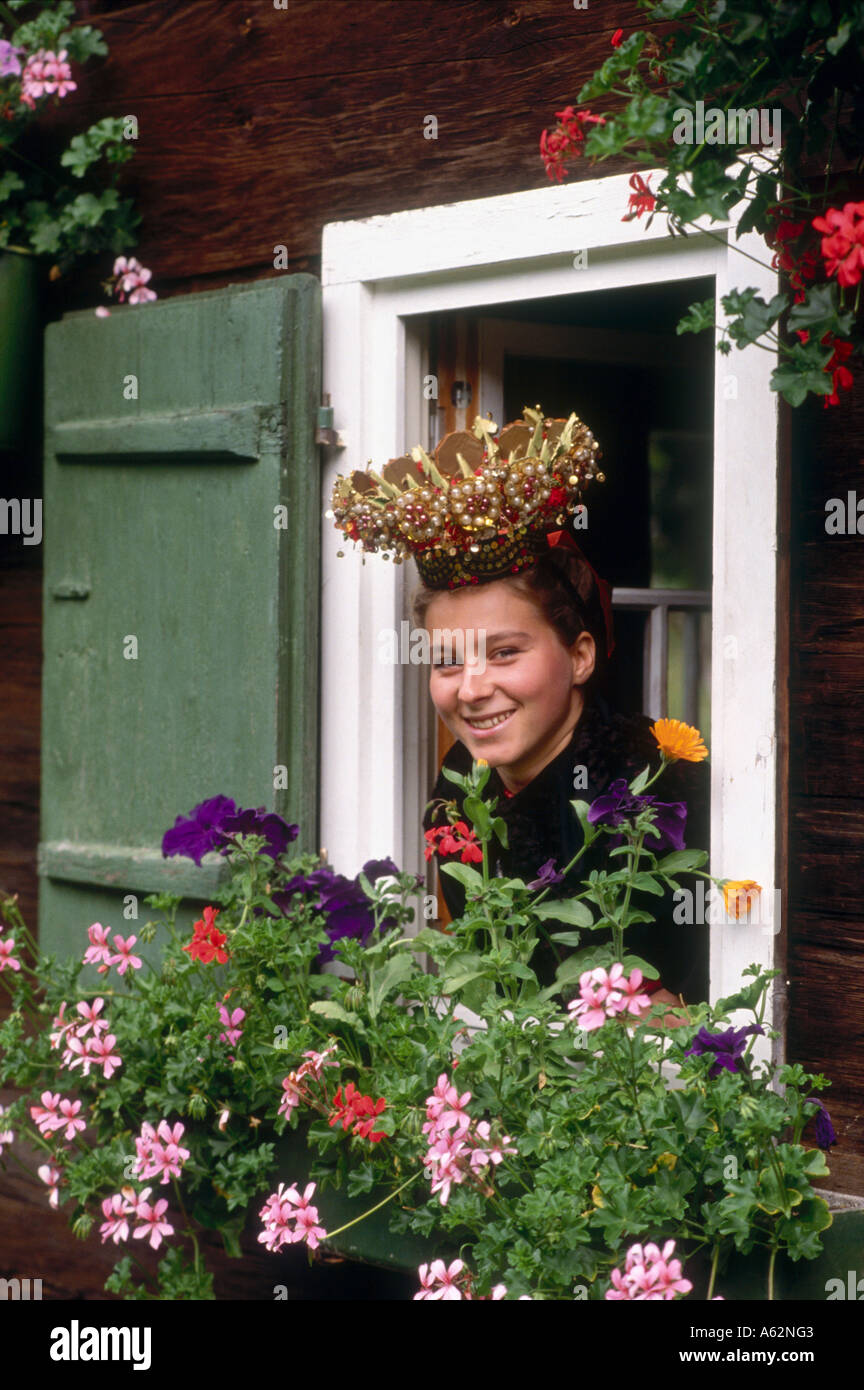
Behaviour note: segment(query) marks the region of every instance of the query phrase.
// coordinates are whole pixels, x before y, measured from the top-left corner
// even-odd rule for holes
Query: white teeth
[[[486,729],[494,727],[510,717],[513,711],[509,711],[492,719],[482,720],[470,720],[466,721],[474,728],[479,729]]]

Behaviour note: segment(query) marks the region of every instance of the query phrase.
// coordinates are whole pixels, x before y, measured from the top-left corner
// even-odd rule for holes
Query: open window
[[[777,278],[757,237],[738,242],[763,264],[740,258],[723,228],[672,238],[658,218],[650,228],[622,221],[628,179],[618,177],[327,226],[324,237],[324,389],[331,393],[343,447],[328,456],[321,506],[327,507],[334,475],[398,455],[414,444],[470,422],[478,410],[511,419],[537,400],[551,413],[580,412],[602,443],[609,480],[589,499],[585,551],[614,585],[622,705],[696,721],[710,740],[712,759],[712,871],[719,876],[756,879],[774,901],[776,810],[775,730],[777,403],[769,388],[771,354],[752,348],[724,360],[704,338],[678,337],[673,328],[688,303],[714,296],[721,323],[720,298],[738,283],[771,295]],[[424,667],[382,664],[380,633],[408,620],[414,567],[387,565],[343,547],[328,520],[323,531],[322,843],[347,873],[369,856],[391,852],[403,867],[426,872],[419,826],[441,752]],[[711,997],[733,992],[750,961],[771,965],[779,922],[775,911],[770,922],[719,924],[712,930]]]

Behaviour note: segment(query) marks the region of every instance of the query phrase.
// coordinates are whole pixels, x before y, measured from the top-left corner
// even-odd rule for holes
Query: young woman
[[[392,552],[396,563],[413,557],[424,585],[414,597],[414,620],[432,632],[462,634],[462,663],[433,658],[429,693],[456,741],[443,766],[464,772],[480,757],[493,769],[483,797],[498,797],[497,813],[508,823],[508,846],[496,848],[493,871],[530,883],[568,865],[583,841],[571,800],[627,793],[626,785],[649,763],[656,768],[659,753],[646,716],[626,717],[611,712],[602,695],[603,667],[613,647],[608,586],[594,574],[565,525],[590,480],[601,481],[598,443],[575,413],[566,420],[547,419],[538,407],[498,432],[494,422],[477,417],[473,430],[446,435],[431,458],[420,447],[376,473],[371,467],[335,481],[331,513],[338,528],[366,551]],[[673,902],[643,893],[630,899],[658,920],[628,928],[626,946],[658,968],[655,1001],[672,1004],[707,999],[707,933],[705,927],[673,923]],[[656,802],[686,804],[686,841],[695,848],[708,847],[708,773],[704,764],[675,762],[656,786]],[[600,835],[569,875],[552,886],[549,897],[573,897],[592,869],[607,867],[608,837]],[[449,823],[443,803],[459,799],[458,789],[440,773],[424,819],[424,830]],[[546,984],[551,981],[562,953],[548,945],[539,949],[533,963]],[[442,891],[453,918],[464,912],[464,890],[448,875],[441,875]],[[591,932],[591,944],[600,944],[602,933]]]
[[[582,845],[581,828],[570,803],[574,798],[592,802],[620,779],[630,782],[649,762],[656,769],[659,753],[646,716],[625,717],[612,711],[601,694],[608,638],[596,583],[586,561],[560,545],[515,576],[448,592],[421,587],[413,601],[414,621],[426,628],[476,634],[463,648],[466,661],[432,664],[429,693],[441,718],[456,739],[442,766],[461,772],[470,770],[472,760],[484,758],[493,770],[483,797],[498,796],[498,810],[508,826],[508,848],[496,847],[491,871],[533,882],[550,858],[556,871],[564,868]],[[632,899],[658,920],[628,928],[626,946],[656,966],[661,980],[652,987],[654,1002],[675,1005],[707,999],[707,928],[673,923],[673,902],[644,893]],[[686,802],[686,843],[701,849],[709,844],[709,794],[707,766],[679,761],[668,768],[654,789],[660,803]],[[600,836],[566,879],[552,887],[548,897],[572,897],[593,868],[603,868],[609,839]],[[448,822],[442,803],[462,796],[441,771],[424,819],[424,830]],[[448,911],[454,918],[464,911],[464,889],[448,874],[439,876]],[[548,984],[565,949],[539,948],[533,966]],[[478,633],[485,632],[485,661],[470,657],[480,651]],[[601,934],[591,932],[590,944],[600,944]]]

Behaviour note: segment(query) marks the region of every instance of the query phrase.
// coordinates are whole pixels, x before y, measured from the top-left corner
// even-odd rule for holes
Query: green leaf
[[[483,879],[481,874],[471,865],[459,863],[440,864],[440,871],[448,874],[468,889],[475,893],[481,892],[483,888]]]
[[[443,992],[448,995],[460,991],[468,984],[484,975],[484,970],[475,970],[471,971],[462,971],[443,977],[441,987]]]
[[[533,981],[536,985],[537,981],[536,973],[527,966],[517,961],[512,961],[506,968],[508,974],[524,980]]]
[[[69,168],[75,177],[81,178],[93,164],[101,158],[107,147],[118,146],[127,150],[130,156],[135,151],[124,141],[123,134],[124,123],[121,118],[107,118],[89,127],[86,131],[73,137],[67,149],[61,154],[60,161],[62,166]]]
[[[578,980],[585,970],[593,967],[587,964],[585,958],[589,954],[587,950],[569,957],[557,967],[554,985],[544,992],[550,994],[556,993],[560,987]]]
[[[383,968],[372,973],[370,977],[367,1001],[369,1014],[373,1020],[377,1019],[381,1005],[390,993],[399,985],[405,982],[414,972],[414,963],[409,953],[404,951],[393,955]]]
[[[541,903],[531,907],[531,911],[534,915],[542,920],[551,919],[569,923],[585,928],[591,928],[595,925],[592,913],[587,905],[583,902],[574,898]]]
[[[658,896],[664,896],[665,890],[652,874],[645,872],[641,872],[634,875],[631,881],[634,888],[639,890],[648,892]]]
[[[332,1000],[318,1000],[311,1003],[310,1011],[326,1018],[346,1023],[355,1028],[362,1027],[361,1021],[357,1015],[349,1012],[336,1002]]]
[[[700,850],[683,850],[670,853],[658,862],[656,872],[664,874],[686,872],[686,871],[699,868],[708,860],[708,852]]]
[[[831,375],[824,370],[832,354],[829,348],[822,348],[812,342],[805,344],[793,344],[790,353],[791,360],[773,369],[770,380],[771,389],[780,393],[791,406],[799,406],[810,392],[819,395],[830,395],[833,389]]]
[[[641,972],[644,978],[655,979],[659,978],[659,972],[657,968],[637,955],[627,953],[623,958],[622,963],[628,976],[637,967]]]
[[[579,945],[581,941],[581,933],[565,931],[551,934],[551,940],[559,942],[563,945],[572,946],[574,947]]]
[[[821,338],[829,330],[841,336],[848,334],[851,330],[854,320],[854,316],[851,311],[840,312],[837,286],[833,283],[829,285],[812,286],[808,289],[806,299],[799,304],[794,305],[789,314],[788,325],[791,331],[807,330],[815,337]]]
[[[585,846],[590,845],[600,832],[588,819],[588,814],[591,804],[583,800],[574,800],[569,803],[576,814],[583,832]]]
[[[26,185],[23,179],[14,171],[8,170],[0,178],[0,201],[4,201],[8,199],[10,193],[25,189]]]
[[[488,974],[488,965],[481,956],[475,953],[464,952],[456,955],[448,962],[441,983],[442,992],[449,994],[461,989],[471,981]]]
[[[646,784],[650,775],[650,765],[646,765],[646,767],[642,770],[630,785],[630,792],[634,795],[639,794]]]
[[[60,223],[50,218],[46,218],[30,226],[30,242],[34,253],[38,255],[55,253],[59,248],[62,228]]]
[[[767,303],[757,295],[755,290],[749,288],[743,291],[736,290],[724,296],[721,301],[729,317],[727,328],[728,334],[740,348],[755,343],[769,331],[789,304],[786,294],[777,294]]]
[[[680,319],[675,332],[679,335],[690,332],[698,333],[715,326],[715,300],[712,298],[696,302],[689,306],[686,314]]]
[[[465,814],[469,819],[480,837],[486,837],[490,834],[491,824],[491,818],[488,807],[479,796],[470,795],[465,797],[463,807]]]
[[[834,56],[844,47],[851,35],[852,31],[852,20],[843,18],[835,34],[826,41],[826,48],[829,54]]]

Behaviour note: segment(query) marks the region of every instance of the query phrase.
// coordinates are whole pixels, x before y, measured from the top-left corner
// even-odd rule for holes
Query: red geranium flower
[[[656,199],[647,182],[640,174],[636,173],[630,177],[629,184],[634,191],[629,196],[628,211],[621,220],[628,221],[642,216],[643,212],[653,212],[656,205]]]
[[[864,271],[864,202],[857,203],[847,202],[842,209],[829,208],[824,217],[814,218],[812,224],[816,230],[824,233],[821,243],[821,252],[825,262],[826,273],[830,276],[836,272],[838,284],[846,288],[859,282]]]
[[[215,927],[215,917],[220,910],[208,906],[203,909],[203,918],[193,923],[193,940],[181,949],[191,954],[189,958],[199,960],[203,963],[211,963],[214,959],[219,963],[226,963],[230,955],[224,948],[228,937]]]
[[[850,370],[843,364],[854,351],[853,343],[833,338],[829,331],[821,340],[823,346],[832,346],[833,350],[832,356],[824,370],[831,373],[833,390],[831,394],[823,398],[823,406],[827,407],[839,405],[838,389],[851,389],[854,379]]]
[[[605,124],[605,118],[594,115],[588,111],[575,111],[572,106],[568,106],[561,111],[555,113],[559,124],[551,131],[544,130],[541,134],[540,149],[547,175],[551,179],[562,181],[565,174],[564,160],[568,157],[581,155],[585,136],[585,126],[592,124]]]
[[[341,1086],[336,1092],[333,1099],[335,1109],[329,1120],[330,1127],[341,1122],[345,1131],[351,1130],[353,1134],[375,1143],[388,1136],[385,1131],[373,1131],[374,1120],[386,1107],[386,1101],[383,1097],[374,1102],[370,1096],[363,1095],[357,1091],[353,1083],[348,1083],[343,1094]]]

